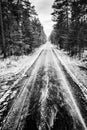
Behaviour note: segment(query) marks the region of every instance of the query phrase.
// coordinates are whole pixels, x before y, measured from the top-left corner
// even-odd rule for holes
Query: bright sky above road
[[[52,27],[53,23],[51,19],[52,19],[51,12],[52,14],[52,5],[54,1],[55,0],[30,0],[31,2],[35,7],[36,11],[43,26],[45,31],[46,35],[49,36],[51,31],[52,31]]]

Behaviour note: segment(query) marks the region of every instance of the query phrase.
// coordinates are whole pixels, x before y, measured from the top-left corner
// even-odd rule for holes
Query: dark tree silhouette
[[[37,17],[38,17],[34,7],[29,0],[16,0],[18,1],[12,0],[1,0],[0,3],[0,30],[1,34],[0,38],[1,44],[1,49],[3,56],[4,54],[4,59],[6,56],[15,55],[28,54],[35,48],[46,42],[46,36],[44,32],[43,28],[40,22]],[[36,28],[35,30],[33,29]]]
[[[53,31],[52,32],[50,36],[50,40],[53,39],[52,42],[53,43],[57,44],[59,48],[63,49],[67,51],[68,51],[71,56],[76,55],[78,55],[80,59],[81,58],[81,54],[85,51],[84,50],[87,46],[87,32],[86,34],[87,30],[87,1],[85,0],[55,0],[53,6],[52,5],[53,10],[54,10],[52,14],[53,18],[54,23],[55,22]],[[55,38],[52,38],[53,37]]]

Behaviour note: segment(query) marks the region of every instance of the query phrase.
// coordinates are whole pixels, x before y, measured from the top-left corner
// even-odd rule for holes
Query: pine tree
[[[0,38],[1,42],[1,44],[3,55],[4,53],[4,59],[6,56],[5,45],[5,41],[4,30],[3,23],[2,10],[2,0],[0,2],[0,26],[1,36],[1,40]]]
[[[2,45],[1,43],[2,49],[1,47],[2,52],[4,55],[4,57],[11,55],[15,55],[28,54],[36,47],[35,45],[37,44],[37,46],[42,45],[41,44],[42,41],[44,43],[45,40],[43,38],[45,34],[44,32],[39,20],[38,19],[33,26],[33,21],[37,18],[37,14],[34,7],[29,0],[3,0],[1,1],[0,2],[0,27],[1,35],[0,37],[1,41]],[[36,32],[34,32],[33,27],[37,28]]]
[[[55,0],[53,6],[52,5],[54,12],[53,10],[52,16],[53,14],[53,21],[55,22],[54,27],[55,36],[53,35],[50,36],[55,37],[57,37],[53,39],[55,39],[55,43],[57,43],[60,48],[62,48],[69,52],[69,54],[73,56],[74,54],[78,54],[80,56],[81,54],[84,50],[84,45],[86,48],[86,41],[82,40],[85,34],[85,38],[87,35],[85,32],[83,36],[81,29],[82,30],[86,32],[87,28],[86,27],[87,23],[86,19],[87,21],[87,1],[85,0]],[[85,30],[84,28],[85,25]]]

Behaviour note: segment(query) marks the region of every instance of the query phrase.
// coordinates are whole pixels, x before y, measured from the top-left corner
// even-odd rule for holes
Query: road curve
[[[9,103],[10,103],[10,106],[8,110],[6,107],[6,113],[1,123],[1,130],[33,130],[31,129],[38,130],[87,130],[87,103],[85,99],[84,95],[80,87],[73,79],[69,74],[66,69],[66,68],[61,62],[58,56],[58,53],[54,46],[50,45],[52,44],[47,44],[43,49],[43,50],[34,63],[27,71],[25,75],[19,82],[17,86],[17,88],[15,98],[11,99]]]

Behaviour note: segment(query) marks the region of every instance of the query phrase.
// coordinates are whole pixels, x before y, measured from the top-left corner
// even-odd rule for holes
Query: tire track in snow
[[[61,62],[59,61],[61,61],[60,58],[57,57],[57,54],[55,50],[54,49],[52,50],[55,56],[55,57],[57,60],[56,59],[57,62],[56,69],[59,65],[60,70],[59,70],[61,74],[62,79],[63,79],[66,91],[69,93],[70,98],[72,102],[71,106],[72,105],[73,106],[74,104],[74,109],[76,112],[78,116],[78,118],[82,124],[84,128],[84,130],[86,130],[87,129],[85,121],[82,115],[82,111],[80,111],[80,108],[78,104],[80,103],[76,101],[78,101],[78,99],[76,99],[75,94],[75,90],[74,92],[72,86],[76,87],[75,82],[72,82],[72,84],[70,84],[70,80],[73,81],[72,77],[71,79],[67,78],[66,79],[67,72],[66,68],[63,68],[66,66],[63,66]],[[81,95],[81,90],[80,93]],[[64,71],[65,69],[66,71]],[[80,105],[82,105],[81,103]],[[80,88],[79,89],[80,91]],[[73,111],[73,108],[72,109]]]
[[[82,120],[80,119],[81,117],[78,112],[73,100],[72,96],[74,92],[72,92],[72,86],[69,85],[69,79],[66,78],[66,74],[60,65],[59,61],[54,53],[50,47],[50,49],[46,48],[43,52],[36,62],[26,73],[27,76],[24,78],[26,78],[25,82],[21,88],[20,94],[18,96],[15,100],[13,105],[8,114],[7,117],[3,123],[3,125],[2,130],[28,130],[26,129],[32,130],[34,127],[34,130],[86,130],[85,126],[84,125],[85,122],[81,122]]]
[[[44,52],[42,52],[40,56],[39,56],[37,60],[32,67],[32,69],[30,69],[31,73],[30,73],[28,69],[28,73],[27,71],[28,75],[30,74],[30,75],[29,79],[25,80],[25,82],[21,89],[19,94],[15,100],[6,118],[5,117],[5,122],[4,120],[2,130],[8,129],[8,130],[12,129],[10,130],[15,130],[17,127],[21,114],[23,110],[23,108],[26,98],[29,98],[31,94],[34,87],[33,85],[35,81],[37,74],[38,71],[40,66],[41,66],[42,62],[41,64],[41,60],[45,57],[42,56],[44,56]],[[27,105],[28,107],[29,102]],[[10,121],[14,120],[13,121],[13,122]],[[28,97],[26,96],[29,95]],[[20,112],[19,110],[20,108]]]

